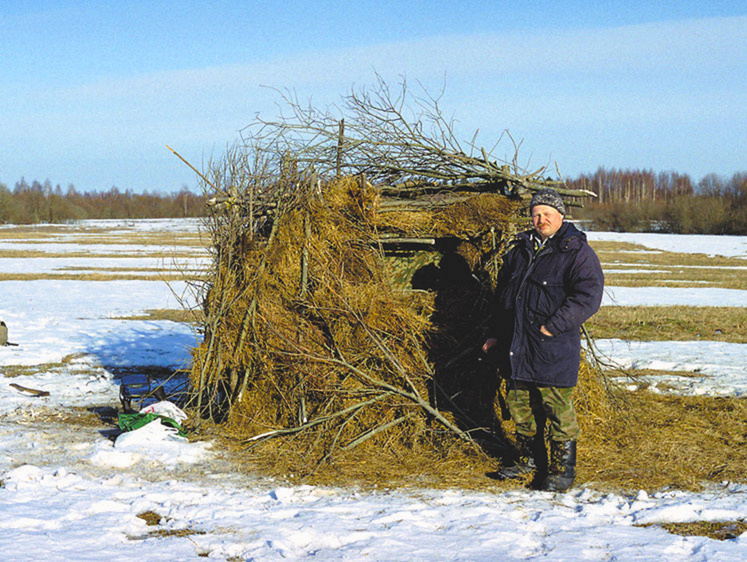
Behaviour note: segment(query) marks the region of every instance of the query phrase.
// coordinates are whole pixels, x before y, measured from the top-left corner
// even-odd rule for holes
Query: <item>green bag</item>
[[[132,431],[141,427],[155,420],[160,420],[161,424],[176,428],[178,436],[186,437],[187,435],[181,425],[174,419],[164,416],[152,413],[132,413],[128,414],[118,413],[118,427],[124,431]]]

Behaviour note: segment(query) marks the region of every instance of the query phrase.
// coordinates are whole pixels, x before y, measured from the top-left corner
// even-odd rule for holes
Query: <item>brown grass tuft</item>
[[[635,525],[641,527],[660,526],[671,533],[683,536],[703,536],[717,540],[728,540],[735,539],[747,531],[747,521],[743,519],[739,519],[734,521],[704,521],[681,523],[669,523],[655,524]]]

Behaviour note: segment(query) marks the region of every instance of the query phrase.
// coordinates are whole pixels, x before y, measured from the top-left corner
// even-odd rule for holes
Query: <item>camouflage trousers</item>
[[[540,435],[544,432],[545,421],[548,423],[548,438],[553,441],[564,441],[577,440],[580,430],[577,420],[573,397],[574,387],[564,388],[538,385],[519,381],[515,382],[509,380],[506,400],[511,417],[515,424],[517,433],[526,436],[534,436],[540,426]]]

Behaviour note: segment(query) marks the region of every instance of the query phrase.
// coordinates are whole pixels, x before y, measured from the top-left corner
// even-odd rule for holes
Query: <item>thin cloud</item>
[[[486,35],[450,35],[417,40],[299,54],[295,56],[245,64],[171,71],[141,75],[123,79],[109,79],[67,90],[67,97],[83,97],[87,98],[147,96],[179,98],[185,96],[223,92],[227,94],[263,84],[284,88],[370,81],[373,70],[396,75],[405,74],[422,79],[437,79],[445,73],[463,76],[498,75],[511,74],[518,81],[523,76],[551,72],[570,72],[588,74],[604,74],[658,72],[668,75],[675,73],[716,73],[745,67],[743,53],[747,51],[747,16],[644,24],[617,28]]]

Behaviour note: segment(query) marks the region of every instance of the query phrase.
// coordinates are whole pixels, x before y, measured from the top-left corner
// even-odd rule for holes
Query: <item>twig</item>
[[[177,152],[166,144],[166,148],[169,150],[181,160],[195,172],[204,182],[212,187],[217,190],[217,188],[198,170],[189,162]]]

